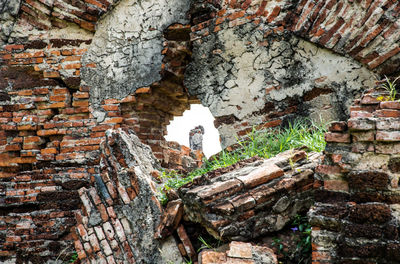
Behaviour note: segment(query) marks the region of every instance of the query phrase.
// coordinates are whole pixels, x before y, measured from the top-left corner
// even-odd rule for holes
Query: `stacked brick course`
[[[253,239],[271,232],[279,231],[299,213],[303,211],[307,211],[313,202],[313,171],[318,162],[319,154],[313,153],[308,156],[304,151],[287,151],[273,158],[265,160],[254,159],[244,162],[211,172],[205,175],[195,178],[193,182],[181,187],[179,193],[185,205],[186,213],[191,221],[200,223],[214,236],[219,239],[224,239],[244,241]]]
[[[381,102],[376,99],[382,92],[371,91],[366,94],[351,107],[351,118],[346,122],[333,123],[326,135],[327,145],[323,164],[317,168],[317,177],[321,182],[321,188],[315,195],[317,203],[309,212],[310,220],[313,227],[312,235],[313,243],[313,262],[318,263],[396,263],[400,262],[399,253],[399,221],[398,214],[400,197],[399,186],[399,156],[398,118],[400,114],[400,104],[396,102]]]
[[[195,24],[192,28],[191,40],[198,40],[211,34],[227,28],[239,26],[248,23],[275,25],[277,31],[287,30],[308,40],[342,54],[348,54],[372,69],[379,67],[384,73],[389,74],[397,71],[393,64],[399,58],[400,48],[397,42],[400,29],[398,25],[400,13],[400,4],[395,0],[381,1],[365,1],[361,0],[351,1],[321,1],[317,2],[310,0],[294,1],[251,1],[229,0],[211,1],[198,0],[198,5],[210,12],[206,15],[203,13],[194,20]]]

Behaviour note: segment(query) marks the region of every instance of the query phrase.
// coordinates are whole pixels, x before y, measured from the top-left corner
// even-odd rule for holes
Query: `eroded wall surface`
[[[316,180],[320,181],[321,187],[316,192],[316,202],[309,212],[310,222],[312,224],[313,260],[328,263],[360,263],[364,262],[387,263],[397,263],[400,259],[399,250],[400,246],[399,239],[399,140],[398,121],[400,106],[398,102],[381,102],[375,99],[383,93],[376,91],[371,91],[366,94],[351,107],[351,118],[346,122],[334,122],[326,136],[327,144],[324,161],[316,170]]]
[[[343,120],[348,116],[348,107],[355,97],[359,96],[363,89],[374,85],[375,77],[373,73],[353,59],[340,56],[326,49],[321,48],[295,36],[282,32],[273,33],[275,28],[246,21],[243,25],[228,27],[194,42],[193,59],[186,72],[185,83],[190,93],[195,94],[210,110],[217,119],[221,121],[218,128],[221,134],[223,148],[235,143],[237,134],[241,135],[249,131],[249,127],[259,125],[267,127],[280,125],[282,120],[276,112],[285,117],[310,117],[316,120]]]
[[[83,57],[83,62],[96,64],[96,68],[85,68],[82,74],[82,78],[86,84],[96,89],[91,90],[91,98],[94,107],[99,107],[101,100],[109,98],[121,99],[135,92],[137,88],[147,86],[161,79],[160,73],[163,56],[162,52],[164,39],[163,31],[173,23],[188,24],[187,12],[190,7],[190,0],[158,1],[123,1],[97,24],[96,32],[92,44]]]
[[[217,118],[216,125],[220,131],[224,146],[232,143],[234,134],[243,135],[255,125],[259,128],[277,126],[298,115],[339,119],[345,119],[347,106],[351,100],[372,84],[374,74],[394,74],[398,72],[400,48],[398,43],[400,6],[399,1],[260,1],[145,1],[135,2],[127,0],[118,1],[98,0],[24,0],[19,1],[6,1],[1,3],[0,92],[0,261],[28,261],[40,263],[53,259],[71,257],[73,240],[71,230],[76,224],[75,210],[80,209],[81,205],[78,189],[91,186],[90,179],[99,173],[100,142],[105,140],[105,130],[123,127],[132,128],[143,142],[150,145],[155,155],[166,167],[185,168],[186,164],[193,164],[197,158],[189,149],[165,142],[166,126],[173,116],[180,115],[194,103],[201,102],[209,107]]]

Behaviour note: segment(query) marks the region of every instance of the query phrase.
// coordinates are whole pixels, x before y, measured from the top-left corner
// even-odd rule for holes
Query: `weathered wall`
[[[183,261],[178,248],[173,239],[161,241],[154,239],[155,232],[160,222],[163,210],[156,196],[156,187],[152,179],[152,173],[157,172],[158,164],[149,147],[141,143],[133,131],[120,129],[116,130],[108,130],[106,134],[106,140],[101,143],[100,175],[96,173],[94,183],[95,187],[79,189],[79,193],[83,204],[82,210],[76,213],[77,223],[77,233],[80,237],[75,239],[75,247],[82,262],[87,263],[93,262],[100,263],[182,263]],[[162,252],[168,250],[168,255]]]
[[[167,144],[163,138],[168,123],[174,116],[179,115],[198,99],[188,94],[183,82],[186,66],[193,59],[186,76],[193,85],[196,65],[227,77],[222,80],[213,76],[204,80],[203,73],[198,75],[198,81],[211,88],[206,92],[218,95],[215,100],[199,94],[204,104],[213,107],[225,145],[232,141],[231,133],[242,135],[255,123],[259,128],[279,125],[287,117],[298,115],[314,115],[318,112],[341,118],[343,113],[332,109],[343,109],[342,95],[355,96],[368,85],[371,75],[370,70],[379,73],[394,73],[398,71],[400,50],[398,41],[400,6],[398,1],[284,1],[193,1],[187,18],[183,13],[189,6],[186,1],[168,1],[171,11],[166,10],[167,2],[147,1],[150,12],[143,19],[155,27],[141,30],[132,42],[149,38],[148,46],[135,50],[128,37],[118,30],[128,30],[122,23],[114,22],[119,15],[132,26],[132,35],[136,24],[128,15],[132,13],[131,8],[143,8],[129,1],[85,0],[24,0],[1,2],[0,93],[0,260],[42,262],[57,258],[61,250],[72,244],[73,239],[69,230],[77,222],[73,212],[80,207],[78,189],[84,186],[89,187],[91,177],[99,173],[99,144],[104,139],[106,130],[122,127],[132,127],[143,142],[150,145],[156,157],[164,161],[167,166],[184,168],[183,156],[193,162],[187,149]],[[328,59],[347,69],[352,66],[366,81],[354,80],[351,74],[337,75],[317,65],[333,66]],[[234,45],[227,36],[253,42],[237,41],[238,46],[231,51],[246,50],[235,54],[223,50]],[[234,105],[228,107],[219,91],[224,87],[232,87],[232,93],[223,95]],[[120,86],[123,81],[131,82],[116,92],[113,87],[103,94],[105,84]],[[265,57],[276,55],[277,49],[282,51],[270,66]],[[292,70],[279,69],[279,64],[292,69],[300,68],[301,76],[296,76]],[[234,72],[210,66],[220,62],[222,66],[236,68]],[[244,91],[250,103],[241,101],[236,94]],[[213,102],[219,100],[222,108],[231,112],[224,115]],[[296,91],[296,96],[278,100],[280,95],[290,95],[293,87]],[[157,60],[139,66],[138,61],[147,61],[147,54]],[[275,78],[281,87],[263,86]],[[104,66],[99,58],[108,58],[111,69]],[[253,71],[252,59],[257,54],[259,63]],[[139,72],[141,83],[128,76]],[[127,65],[125,60],[137,63],[139,69]],[[105,34],[107,27],[115,29],[112,35]],[[222,47],[215,47],[208,41],[213,39]],[[286,74],[301,84],[290,83]],[[124,69],[132,69],[128,74],[119,75]],[[236,112],[235,108],[242,107],[243,115]],[[160,19],[151,18],[152,14],[160,14]],[[317,52],[328,58],[311,55]],[[72,247],[64,252],[70,256]],[[158,40],[149,41],[156,34]],[[246,76],[254,76],[254,83]],[[152,80],[142,81],[150,75]],[[317,49],[314,44],[325,47]],[[238,86],[247,88],[239,91]]]
[[[163,33],[166,28],[175,23],[188,24],[187,13],[190,6],[190,0],[158,1],[147,0],[143,1],[137,1],[131,0],[122,2],[98,23],[92,44],[83,57],[83,62],[96,64],[96,68],[83,68],[82,79],[86,85],[96,88],[91,90],[91,99],[95,108],[99,107],[101,100],[112,98],[121,99],[134,92],[138,88],[149,85],[161,79],[160,74],[163,56],[162,52],[164,39]]]
[[[282,116],[309,116],[317,120],[342,120],[348,116],[347,108],[355,97],[359,96],[362,90],[374,84],[374,74],[353,59],[340,56],[326,49],[320,48],[310,43],[284,32],[273,32],[273,27],[256,24],[246,20],[247,23],[233,27],[228,27],[228,22],[220,24],[220,28],[227,27],[194,42],[193,59],[186,72],[185,83],[191,93],[197,96],[210,110],[218,120],[222,120],[218,128],[222,137],[222,143],[224,147],[235,143],[237,134],[242,135],[252,126],[268,123],[272,126],[276,126],[281,122],[276,113],[280,111]],[[223,122],[228,117],[234,122]]]
[[[384,2],[336,1],[323,1],[317,4],[312,1],[217,1],[212,4],[199,4],[203,1],[197,1],[198,8],[204,12],[194,18],[196,25],[192,27],[193,59],[185,74],[185,83],[191,93],[199,97],[204,105],[208,106],[217,120],[216,124],[221,134],[223,147],[235,143],[235,134],[244,135],[252,126],[267,127],[280,125],[287,117],[299,116],[309,116],[315,119],[321,117],[326,120],[345,120],[349,114],[347,110],[354,98],[358,97],[365,88],[373,86],[376,76],[371,70],[388,73],[397,72],[396,67],[385,67],[397,60],[394,55],[399,52],[396,35],[399,5],[392,1]],[[386,53],[382,45],[392,52]]]
[[[324,161],[316,170],[316,179],[320,181],[322,186],[316,193],[316,203],[310,211],[309,215],[312,226],[313,260],[326,263],[396,263],[400,261],[399,248],[399,203],[400,199],[399,184],[399,134],[398,117],[400,117],[400,102],[380,102],[375,99],[380,93],[372,91],[366,94],[351,107],[351,118],[346,122],[333,123],[326,137],[327,144]]]

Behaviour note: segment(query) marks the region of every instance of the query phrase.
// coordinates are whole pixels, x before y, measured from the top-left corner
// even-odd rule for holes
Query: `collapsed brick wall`
[[[150,65],[143,65],[145,71],[160,71],[159,80],[147,80],[145,87],[132,86],[126,87],[125,93],[107,91],[100,96],[103,83],[93,87],[90,81],[93,72],[98,75],[106,74],[102,64],[102,49],[114,44],[96,39],[96,30],[105,24],[109,12],[117,10],[120,2],[126,5],[129,1],[90,0],[84,1],[54,0],[24,0],[20,1],[3,1],[0,5],[1,14],[0,83],[0,254],[1,260],[42,262],[57,258],[64,248],[67,256],[71,254],[72,237],[69,231],[75,224],[74,211],[81,205],[77,189],[90,186],[90,179],[99,173],[99,144],[104,138],[106,130],[130,126],[145,143],[149,144],[158,158],[163,159],[168,166],[182,168],[180,153],[187,153],[186,149],[167,144],[163,138],[165,127],[173,116],[182,114],[193,103],[199,103],[198,99],[188,95],[183,82],[185,70],[194,51],[194,61],[199,55],[212,56],[209,61],[213,64],[219,53],[218,48],[206,54],[200,54],[202,39],[196,40],[194,50],[188,34],[191,28],[193,42],[198,36],[213,35],[213,31],[232,33],[230,27],[238,29],[234,33],[246,40],[252,30],[257,31],[257,25],[267,25],[260,39],[251,44],[253,51],[275,42],[279,51],[276,60],[290,58],[291,50],[311,50],[309,54],[328,54],[308,42],[291,35],[300,35],[307,40],[331,48],[330,42],[321,41],[332,37],[339,46],[350,41],[359,53],[353,55],[352,48],[333,50],[349,55],[377,72],[392,73],[398,64],[398,24],[399,4],[394,1],[324,1],[317,5],[312,1],[289,2],[283,1],[193,1],[190,20],[178,15],[180,21],[170,20],[159,28],[143,29],[145,38],[151,38],[154,31],[164,42],[157,41],[157,48],[138,56],[154,55],[157,61]],[[257,103],[258,110],[239,121],[233,115],[221,116],[214,111],[222,137],[229,137],[231,128],[241,135],[254,124],[264,127],[280,125],[284,116],[302,114],[306,104],[290,97],[280,105]],[[312,75],[312,79],[302,99],[316,103],[315,112],[332,108],[330,96],[340,103],[341,86],[329,82]],[[355,90],[344,95],[355,96],[368,85],[373,74],[358,64],[343,58],[346,67],[354,67],[364,75],[363,80],[347,80]],[[257,80],[260,99],[269,91],[273,93],[275,83],[267,86]],[[240,96],[242,90],[232,89],[233,93],[254,104],[254,96]],[[163,6],[173,11],[175,6],[165,6],[164,1],[154,1],[152,8]],[[112,54],[123,55],[127,43],[122,43]],[[117,74],[123,67],[123,61],[116,66],[119,57],[112,60]],[[208,105],[207,100],[211,96],[198,94],[203,104]],[[366,13],[359,21],[352,19],[354,13]],[[214,79],[205,80],[199,74],[196,81],[205,84]],[[100,53],[86,54],[94,49],[94,42],[100,49]],[[237,109],[250,105],[232,101]],[[292,89],[285,84],[275,93]],[[241,25],[247,18],[255,26]],[[229,95],[229,90],[234,87],[230,81],[225,92]],[[194,80],[196,76],[189,72],[185,77]],[[342,104],[336,104],[337,109],[341,115]],[[240,58],[239,69],[246,58]],[[333,75],[337,80],[346,77]],[[330,54],[339,60],[343,57]],[[111,41],[123,42],[122,38]],[[168,11],[170,18],[176,16]],[[277,72],[284,76],[287,72]],[[172,160],[180,160],[177,165]]]
[[[95,115],[91,101],[91,88],[81,82],[81,69],[95,67],[95,63],[84,63],[82,59],[92,42],[96,22],[113,4],[105,1],[87,3],[55,1],[22,1],[19,14],[10,33],[4,40],[10,42],[1,47],[0,92],[0,208],[0,261],[30,261],[34,263],[42,263],[50,259],[68,259],[74,250],[72,246],[74,240],[70,230],[76,223],[74,212],[81,204],[77,190],[82,187],[90,187],[90,179],[99,173],[99,155],[100,143],[104,138],[106,130],[121,127],[131,127],[143,141],[152,146],[156,156],[164,161],[166,167],[181,169],[196,166],[202,157],[190,150],[165,141],[166,126],[175,115],[180,115],[194,103],[198,102],[195,98],[188,96],[182,85],[183,70],[190,53],[188,26],[177,24],[172,25],[165,32],[165,41],[159,53],[164,55],[159,67],[162,75],[160,80],[119,99],[110,98],[101,101],[100,106],[103,110],[103,116]],[[32,18],[36,16],[41,17],[40,21]]]
[[[320,153],[312,153],[308,154],[299,150],[289,150],[269,159],[252,158],[238,163],[229,167],[218,169],[201,176],[194,178],[193,182],[186,184],[179,189],[179,195],[185,205],[185,213],[190,220],[202,224],[216,239],[235,241],[250,241],[264,235],[281,230],[299,213],[306,212],[313,203],[314,170],[319,161]]]
[[[82,263],[100,262],[105,263],[164,263],[162,256],[162,250],[166,250],[160,241],[154,239],[154,233],[160,221],[163,210],[156,196],[156,187],[152,181],[151,174],[157,171],[158,165],[148,146],[143,145],[131,131],[119,129],[120,130],[107,130],[106,139],[101,144],[101,151],[100,174],[94,175],[93,187],[80,189],[79,194],[83,203],[82,210],[76,213],[77,223],[77,232],[80,236],[75,238],[75,246]],[[176,244],[175,251],[179,252]]]
[[[316,169],[316,178],[321,181],[322,187],[316,193],[316,203],[309,213],[312,226],[313,258],[314,263],[399,263],[400,259],[399,251],[400,247],[399,238],[399,194],[399,128],[400,106],[399,102],[380,102],[375,99],[382,93],[371,90],[366,94],[351,107],[351,118],[346,122],[333,123],[326,137],[327,145],[323,164]]]

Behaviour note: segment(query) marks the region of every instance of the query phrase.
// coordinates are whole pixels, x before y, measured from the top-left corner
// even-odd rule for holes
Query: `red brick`
[[[325,175],[336,175],[340,176],[342,172],[342,170],[339,166],[323,165],[318,165],[316,169],[316,173],[319,173]]]
[[[400,141],[400,131],[377,131],[376,134],[376,140],[379,141],[393,142],[394,141]]]
[[[110,218],[114,219],[117,218],[116,214],[113,208],[114,207],[107,207],[107,212],[110,217]]]
[[[115,233],[113,228],[112,225],[108,222],[107,222],[103,224],[103,229],[106,236],[109,241],[113,240],[114,238]]]
[[[363,96],[361,100],[361,104],[365,105],[374,104],[378,104],[381,102],[375,98],[377,98],[377,96],[373,96],[369,94],[367,94]]]
[[[345,143],[350,143],[350,135],[346,133],[341,133],[329,132],[325,134],[325,141],[328,142]]]
[[[51,129],[47,130],[38,130],[37,133],[38,136],[46,136],[57,135],[58,133],[58,129]]]
[[[149,87],[141,87],[143,88],[138,88],[135,92],[136,94],[149,93],[151,92],[151,88]]]
[[[327,261],[331,260],[331,252],[327,251],[313,251],[312,253],[312,257],[313,263],[318,263],[314,261]]]
[[[100,241],[101,246],[106,256],[107,256],[111,255],[113,251],[112,251],[110,246],[108,242],[106,241],[108,240],[104,240]]]
[[[75,107],[88,107],[89,105],[89,101],[87,100],[83,100],[75,101],[75,99],[72,103],[72,106]]]
[[[384,62],[389,58],[392,57],[400,52],[400,48],[399,46],[395,46],[395,47],[386,53],[377,58],[368,64],[368,65],[370,69],[374,69],[380,65]]]
[[[349,119],[348,122],[348,126],[350,130],[358,130],[362,131],[369,130],[374,130],[375,128],[375,120],[371,119]]]
[[[274,164],[268,164],[268,165],[260,167],[247,175],[238,177],[239,180],[244,183],[245,187],[249,189],[254,188],[254,187],[270,181],[283,175],[284,174],[283,170]]]
[[[324,189],[335,191],[346,191],[346,193],[349,189],[348,182],[343,180],[325,180],[324,183]]]
[[[126,238],[123,227],[122,225],[118,219],[113,220],[113,222],[114,228],[120,242],[124,242],[126,239]]]
[[[104,121],[103,123],[108,124],[115,124],[122,123],[124,119],[123,117],[113,117],[115,118],[110,118]]]
[[[90,235],[89,238],[90,243],[94,251],[96,252],[100,251],[100,247],[99,243],[95,234],[94,233]]]
[[[374,131],[370,131],[366,132],[359,132],[350,134],[352,135],[353,142],[366,142],[370,141],[370,142],[374,141],[375,137],[375,135]]]
[[[342,121],[338,122],[333,122],[330,124],[329,131],[334,132],[342,132],[347,130],[347,123]]]
[[[186,252],[188,253],[189,257],[193,259],[196,255],[196,251],[195,251],[193,246],[187,234],[183,225],[180,225],[177,230],[178,235],[184,246]]]
[[[249,243],[233,241],[229,245],[229,251],[227,251],[227,255],[228,257],[246,259],[252,259],[253,256],[252,251],[252,245]]]
[[[44,73],[43,71],[43,76],[46,78],[58,78],[60,77],[60,73],[58,71],[48,72],[50,71],[45,71]]]
[[[17,129],[20,130],[35,130],[37,129],[37,125],[27,124],[25,125],[18,125]]]
[[[108,221],[108,216],[105,206],[102,204],[98,204],[100,205],[97,205],[98,210],[99,208],[100,215],[103,221]]]
[[[75,249],[77,252],[79,260],[80,258],[81,260],[86,258],[86,253],[85,253],[82,245],[80,241],[78,240],[76,240],[74,241]]]
[[[227,258],[226,253],[222,252],[217,252],[210,250],[204,250],[200,253],[201,255],[202,263],[207,264],[212,264],[210,263],[217,264],[223,264],[227,263]]]
[[[400,102],[394,101],[385,101],[380,103],[380,108],[383,109],[400,109]]]
[[[81,68],[81,64],[79,63],[71,63],[73,64],[68,64],[63,67],[65,69],[77,69]]]
[[[374,112],[374,116],[379,117],[393,117],[397,118],[400,117],[400,110],[390,109],[381,109],[383,110],[378,110]]]
[[[275,6],[273,10],[270,15],[269,15],[267,19],[268,23],[274,22],[273,21],[279,14],[281,10],[280,6]]]
[[[127,192],[126,193],[126,189],[121,185],[119,185],[117,189],[119,194],[121,198],[125,204],[129,204],[131,201]]]
[[[103,104],[107,105],[110,104],[119,104],[120,102],[119,100],[115,99],[105,99],[103,102]],[[139,89],[141,89],[140,87]]]

